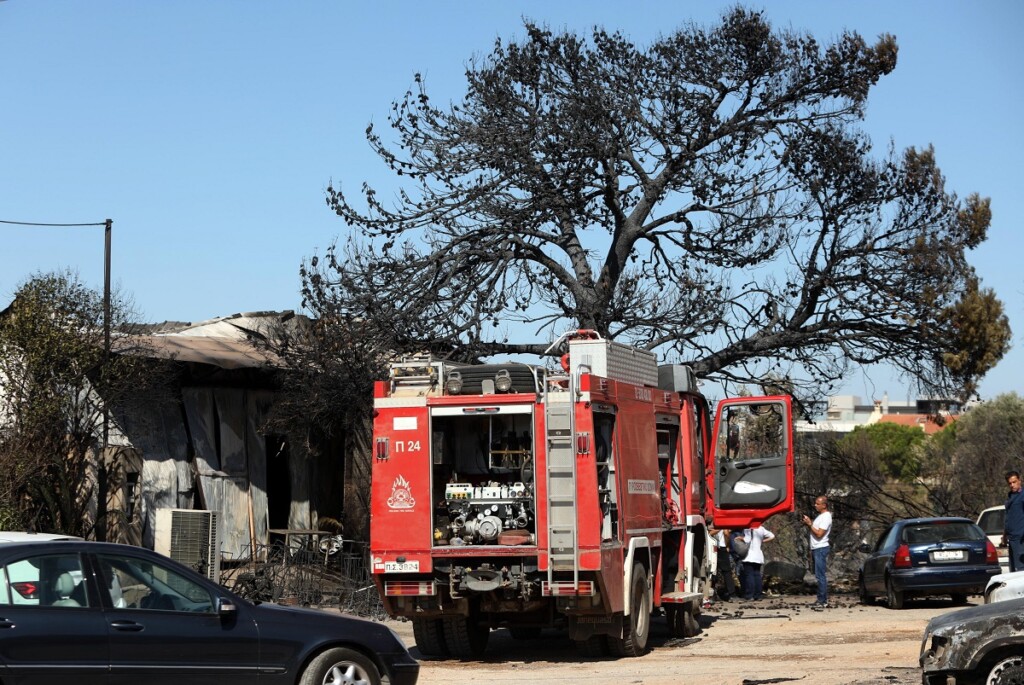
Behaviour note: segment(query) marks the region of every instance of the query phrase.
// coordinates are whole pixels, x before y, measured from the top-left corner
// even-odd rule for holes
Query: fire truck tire
[[[633,569],[630,596],[630,612],[625,629],[625,635],[620,638],[613,637],[608,640],[612,655],[623,657],[636,657],[641,656],[647,652],[652,607],[648,586],[647,572],[641,564],[635,564]]]
[[[444,657],[449,656],[449,651],[445,643],[442,619],[412,619],[413,631],[417,649],[423,656],[435,656]]]
[[[671,637],[676,638],[684,637],[684,626],[682,616],[683,610],[680,606],[673,604],[665,604],[664,608],[667,626]]]
[[[682,636],[686,638],[694,637],[700,634],[701,630],[699,623],[694,611],[684,609],[679,613],[681,614],[682,628]]]
[[[581,656],[592,658],[603,658],[609,654],[609,644],[608,637],[603,634],[591,635],[591,636],[584,640],[576,640],[576,648]]]
[[[466,617],[456,616],[443,619],[444,629],[444,639],[451,656],[458,658],[467,659],[477,658],[483,654],[488,642],[490,630],[488,626],[479,626],[474,616]]]

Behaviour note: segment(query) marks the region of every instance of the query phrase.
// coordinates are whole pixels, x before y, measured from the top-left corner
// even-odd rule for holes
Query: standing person
[[[774,539],[774,534],[763,526],[756,528],[749,528],[744,530],[742,538],[750,544],[746,555],[743,560],[743,571],[742,578],[745,582],[742,588],[743,598],[747,600],[759,600],[763,598],[762,569],[764,558],[762,543]]]
[[[729,542],[728,547],[733,567],[736,571],[739,581],[738,594],[741,598],[744,596],[747,585],[745,565],[742,563],[750,544],[744,539],[744,530],[729,530],[727,537]]]
[[[729,538],[728,531],[711,528],[709,531],[716,543],[717,571],[717,586],[718,598],[723,601],[728,601],[736,591],[729,546]]]
[[[822,609],[827,607],[828,596],[827,577],[826,573],[828,556],[830,551],[829,537],[832,525],[832,515],[828,508],[827,498],[823,495],[817,497],[814,505],[818,515],[813,520],[807,515],[802,516],[802,522],[810,528],[810,547],[813,558],[815,575],[817,583],[817,596],[814,608]]]
[[[1021,546],[1024,539],[1024,494],[1022,494],[1022,483],[1019,471],[1013,470],[1006,473],[1006,479],[1010,489],[1005,504],[1006,510],[1002,545],[1009,545],[1009,572],[1024,570],[1024,561],[1021,556],[1024,551]]]

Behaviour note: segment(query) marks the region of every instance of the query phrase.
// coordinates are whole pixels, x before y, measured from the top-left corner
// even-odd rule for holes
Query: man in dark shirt
[[[1020,473],[1014,470],[1006,473],[1006,479],[1010,489],[1005,505],[1006,511],[1004,529],[1003,542],[1009,546],[1009,568],[1011,572],[1024,569],[1024,560],[1021,555],[1024,550],[1024,494],[1022,488]]]

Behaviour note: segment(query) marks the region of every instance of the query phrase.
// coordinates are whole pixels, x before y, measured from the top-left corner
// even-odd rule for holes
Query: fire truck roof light
[[[463,383],[461,375],[458,371],[453,371],[448,374],[446,381],[446,389],[449,394],[459,394],[462,389]]]
[[[506,369],[502,369],[497,372],[494,379],[495,389],[499,392],[508,392],[512,386],[512,380],[509,371]]]

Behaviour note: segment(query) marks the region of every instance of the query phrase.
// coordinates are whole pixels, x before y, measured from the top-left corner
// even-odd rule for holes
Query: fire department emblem
[[[387,501],[388,506],[393,509],[409,509],[413,508],[415,504],[415,500],[412,495],[410,485],[408,481],[403,476],[399,475],[394,482],[391,495]]]

